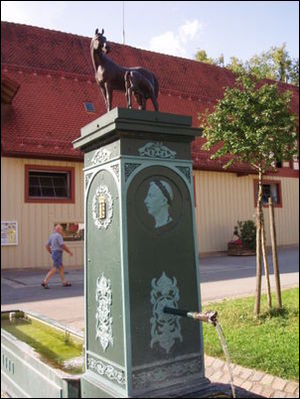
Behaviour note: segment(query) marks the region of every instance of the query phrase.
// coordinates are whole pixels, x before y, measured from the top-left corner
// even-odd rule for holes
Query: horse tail
[[[159,89],[159,84],[157,79],[155,75],[153,73],[154,87],[154,94],[156,99],[158,97]]]

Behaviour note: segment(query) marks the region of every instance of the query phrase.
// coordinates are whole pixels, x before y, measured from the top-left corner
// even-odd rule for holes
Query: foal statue
[[[90,49],[92,61],[95,72],[95,78],[97,83],[100,87],[106,105],[107,111],[110,111],[112,106],[112,96],[114,90],[121,91],[125,91],[128,108],[131,108],[131,94],[133,92],[140,109],[146,109],[146,99],[151,98],[155,111],[158,111],[158,106],[157,99],[159,87],[158,82],[154,74],[145,68],[139,67],[126,68],[117,64],[106,55],[110,49],[105,36],[103,28],[101,34],[96,28],[95,36],[91,41]]]

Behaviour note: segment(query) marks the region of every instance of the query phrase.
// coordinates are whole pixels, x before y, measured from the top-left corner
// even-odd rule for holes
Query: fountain
[[[181,308],[201,309],[200,286],[197,243],[195,237],[194,197],[190,143],[202,131],[191,127],[191,117],[152,112],[116,108],[81,129],[81,137],[74,142],[74,147],[82,149],[85,154],[84,178],[85,200],[85,371],[82,376],[75,376],[70,373],[82,361],[76,353],[59,365],[55,365],[42,354],[38,355],[24,343],[20,342],[21,335],[9,330],[15,324],[23,324],[30,319],[60,331],[67,347],[71,336],[64,327],[33,315],[12,311],[7,314],[2,330],[2,365],[4,385],[18,396],[83,397],[89,398],[114,397],[203,397],[219,394],[204,374],[204,352],[202,330],[202,323],[191,323],[189,318],[214,325],[224,345],[224,338],[214,312],[204,313],[186,311]]]
[[[200,285],[195,223],[192,165],[189,143],[201,134],[201,129],[191,128],[192,117],[178,115],[116,108],[81,129],[81,136],[72,144],[85,153],[84,179],[85,183],[85,269],[86,371],[81,380],[81,397],[183,397],[197,393],[198,397],[205,396],[212,392],[210,381],[204,375],[202,323],[192,323],[182,314],[178,314],[180,308],[201,309]],[[215,324],[216,313],[206,314],[185,311],[186,316]]]

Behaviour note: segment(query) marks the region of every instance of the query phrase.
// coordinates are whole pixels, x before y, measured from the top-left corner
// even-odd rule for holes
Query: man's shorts
[[[62,264],[62,258],[63,252],[61,251],[52,251],[52,254],[51,254],[53,262],[53,266],[57,268],[61,268],[60,267]]]

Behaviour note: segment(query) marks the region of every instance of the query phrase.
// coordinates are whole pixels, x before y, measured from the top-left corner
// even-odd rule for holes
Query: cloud
[[[185,50],[183,46],[182,48],[181,42],[178,38],[172,31],[168,31],[158,36],[153,37],[150,41],[150,50],[162,53],[173,54],[171,55],[185,54]]]
[[[202,29],[202,26],[198,20],[194,20],[192,21],[188,21],[183,25],[179,27],[179,32],[181,39],[184,43],[188,41],[189,40],[193,40],[198,32]]]
[[[151,37],[149,48],[150,50],[166,54],[180,56],[186,56],[187,52],[186,48],[186,44],[198,38],[198,33],[202,30],[203,26],[197,19],[191,21],[187,21],[176,30],[178,32],[168,31],[152,38]]]
[[[68,4],[68,2],[64,1],[45,1],[41,2],[35,1],[1,1],[1,20],[10,22],[21,23],[38,26],[42,26],[48,28],[56,28],[56,25],[61,18],[62,18]]]

